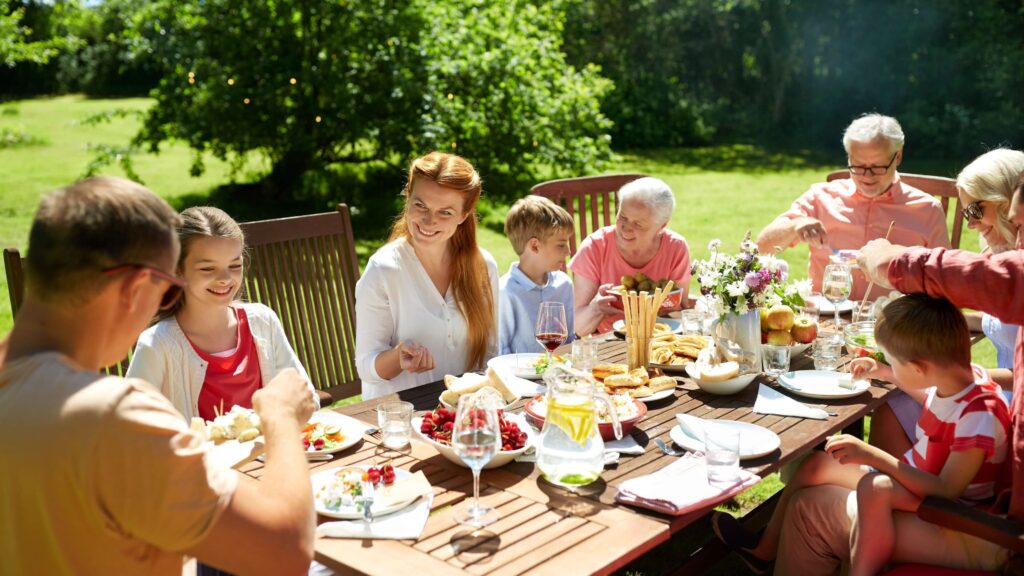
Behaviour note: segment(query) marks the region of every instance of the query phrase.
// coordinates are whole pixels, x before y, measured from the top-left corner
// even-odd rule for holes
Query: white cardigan
[[[142,379],[157,387],[188,420],[199,415],[197,405],[199,394],[205,379],[207,364],[193,348],[174,317],[170,317],[150,327],[140,335],[126,377]],[[308,382],[308,376],[291,347],[275,312],[265,305],[257,303],[235,303],[246,312],[249,326],[257,351],[263,387],[283,369],[290,367],[295,368]],[[317,399],[313,386],[309,383],[311,394]]]
[[[466,371],[466,348],[467,326],[450,289],[443,298],[438,291],[420,262],[412,246],[403,238],[381,247],[370,259],[356,287],[356,365],[362,384],[362,398],[367,400],[439,380],[447,374],[460,375]],[[403,372],[391,380],[382,379],[375,369],[376,356],[393,348],[401,341],[416,340],[429,350],[435,362],[434,370],[418,373]],[[498,278],[496,262],[487,251],[480,249],[486,265],[494,305],[495,327],[491,334],[485,360],[495,356],[498,348],[497,327]]]

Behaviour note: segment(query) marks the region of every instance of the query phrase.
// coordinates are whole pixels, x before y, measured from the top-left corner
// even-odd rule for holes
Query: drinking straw
[[[869,283],[860,304],[858,308],[857,315],[859,317],[863,317],[863,308],[873,288],[875,283],[873,278]],[[888,240],[895,223],[895,220],[892,220],[888,228],[884,239]]]

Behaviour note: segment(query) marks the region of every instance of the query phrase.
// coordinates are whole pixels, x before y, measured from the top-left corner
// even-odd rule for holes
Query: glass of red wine
[[[548,365],[550,365],[552,352],[565,342],[568,334],[564,306],[561,302],[542,302],[538,314],[535,335],[536,339],[547,352]]]

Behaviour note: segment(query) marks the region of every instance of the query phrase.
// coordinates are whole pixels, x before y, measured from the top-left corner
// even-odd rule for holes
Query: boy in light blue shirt
[[[546,198],[530,195],[517,201],[511,208],[506,218],[505,233],[520,258],[519,262],[511,264],[509,271],[500,278],[499,314],[500,354],[539,352],[545,351],[535,338],[536,321],[541,302],[549,301],[560,302],[564,305],[568,332],[567,343],[575,339],[573,317],[573,286],[567,274],[562,270],[569,253],[569,243],[573,230],[573,221],[567,211]]]

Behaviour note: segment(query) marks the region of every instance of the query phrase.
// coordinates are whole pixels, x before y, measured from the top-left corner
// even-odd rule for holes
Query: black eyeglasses
[[[888,164],[883,167],[879,166],[862,166],[848,165],[848,168],[851,173],[855,175],[883,175],[888,172],[895,160],[895,159],[899,152],[897,151],[892,157]]]
[[[984,214],[982,206],[981,207],[982,201],[976,201],[969,204],[962,209],[961,214],[964,220],[968,222],[975,220],[980,220]]]
[[[126,271],[142,269],[147,270],[154,276],[169,283],[169,285],[162,297],[160,305],[160,310],[167,310],[174,306],[180,298],[186,285],[185,281],[149,265],[129,263],[109,268],[100,271],[105,275],[112,276]]]

